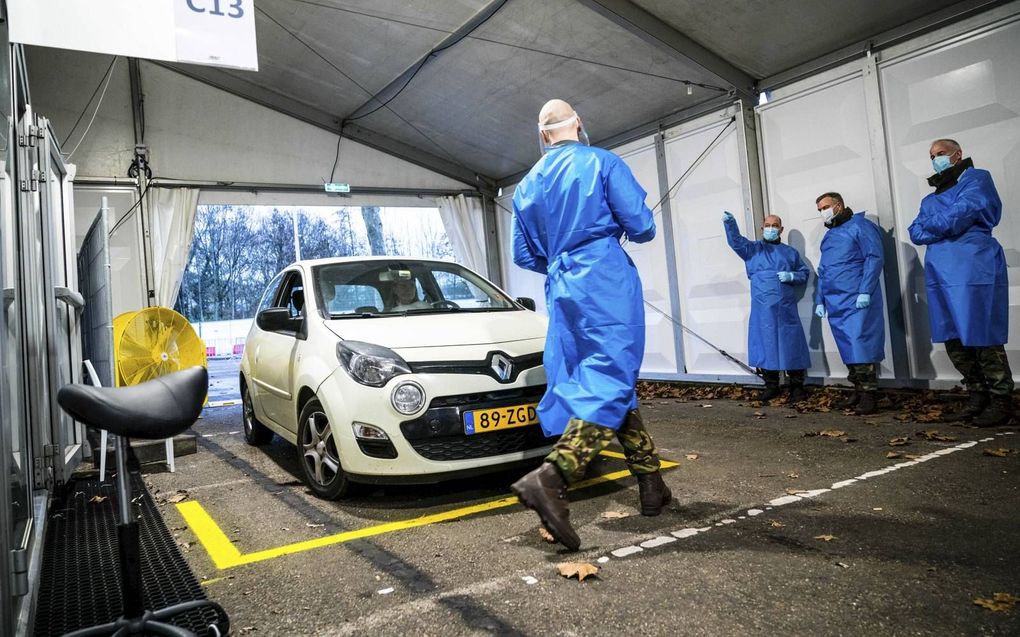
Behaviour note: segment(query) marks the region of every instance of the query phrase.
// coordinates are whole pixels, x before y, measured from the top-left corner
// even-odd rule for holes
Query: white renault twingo
[[[543,435],[534,410],[546,387],[542,356],[547,324],[530,299],[513,299],[474,272],[452,262],[386,257],[299,261],[278,274],[267,287],[247,339],[240,372],[244,433],[249,445],[269,443],[274,432],[297,447],[304,479],[316,495],[332,500],[347,495],[353,483],[425,483],[503,468],[547,454],[553,441]]]

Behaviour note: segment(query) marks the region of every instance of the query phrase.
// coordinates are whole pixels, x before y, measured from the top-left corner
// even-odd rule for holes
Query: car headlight
[[[409,367],[402,358],[390,349],[370,343],[355,341],[342,341],[337,344],[336,354],[338,359],[348,373],[353,379],[362,384],[375,387],[381,387],[394,377],[399,375],[412,373]]]
[[[391,397],[391,402],[394,408],[400,413],[405,415],[409,415],[414,413],[421,409],[425,401],[425,393],[421,386],[416,383],[409,381],[404,381],[397,385],[393,390]]]

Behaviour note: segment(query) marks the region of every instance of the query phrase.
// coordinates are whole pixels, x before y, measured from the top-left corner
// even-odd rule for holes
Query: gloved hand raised
[[[723,217],[722,219],[724,223],[727,222],[735,221],[735,218],[730,212],[726,211],[723,213]]]
[[[859,294],[856,300],[856,309],[864,309],[870,306],[870,294]]]
[[[791,272],[785,271],[777,272],[778,280],[783,283],[789,283],[793,282],[794,278],[794,274]]]
[[[825,309],[823,304],[817,304],[814,311],[815,315],[820,318],[824,318],[825,314]]]

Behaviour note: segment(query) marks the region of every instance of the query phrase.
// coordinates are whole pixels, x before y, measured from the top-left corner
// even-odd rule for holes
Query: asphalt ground
[[[645,399],[644,417],[663,457],[680,463],[663,474],[676,499],[659,518],[638,515],[636,481],[628,476],[571,491],[571,517],[582,539],[582,550],[571,554],[540,538],[537,515],[505,499],[520,470],[432,486],[368,488],[346,501],[318,501],[301,482],[294,448],[278,438],[260,449],[243,443],[240,406],[207,408],[197,426],[199,453],[177,459],[177,473],[146,475],[152,494],[209,596],[228,609],[235,635],[733,635],[756,634],[835,635],[1020,635],[1020,605],[996,612],[974,603],[1001,593],[1020,597],[1020,438],[1011,427],[981,430],[945,424],[905,422],[899,410],[864,418],[838,412],[800,413],[786,407],[754,406],[740,400]],[[583,582],[558,575],[558,563],[587,562],[600,568]],[[590,476],[618,474],[626,468],[621,459],[600,457]],[[995,449],[1013,449],[1004,457],[985,454]],[[910,444],[892,447],[888,441],[902,437]],[[822,431],[843,432],[844,436],[811,435]]]

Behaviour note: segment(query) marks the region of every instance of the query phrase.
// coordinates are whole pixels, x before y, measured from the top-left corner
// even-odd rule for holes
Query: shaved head
[[[581,121],[571,105],[562,99],[552,99],[545,104],[540,111],[538,125],[540,126],[553,125],[570,120],[573,116],[577,118],[575,125],[567,124],[562,127],[539,131],[544,145],[551,145],[564,140],[578,141],[581,127]]]
[[[540,112],[538,121],[539,125],[555,124],[563,121],[574,115],[574,110],[569,103],[561,99],[551,99],[542,108]]]
[[[764,218],[763,223],[763,227],[767,227],[772,226],[782,228],[782,221],[780,217],[776,215],[769,215]]]

